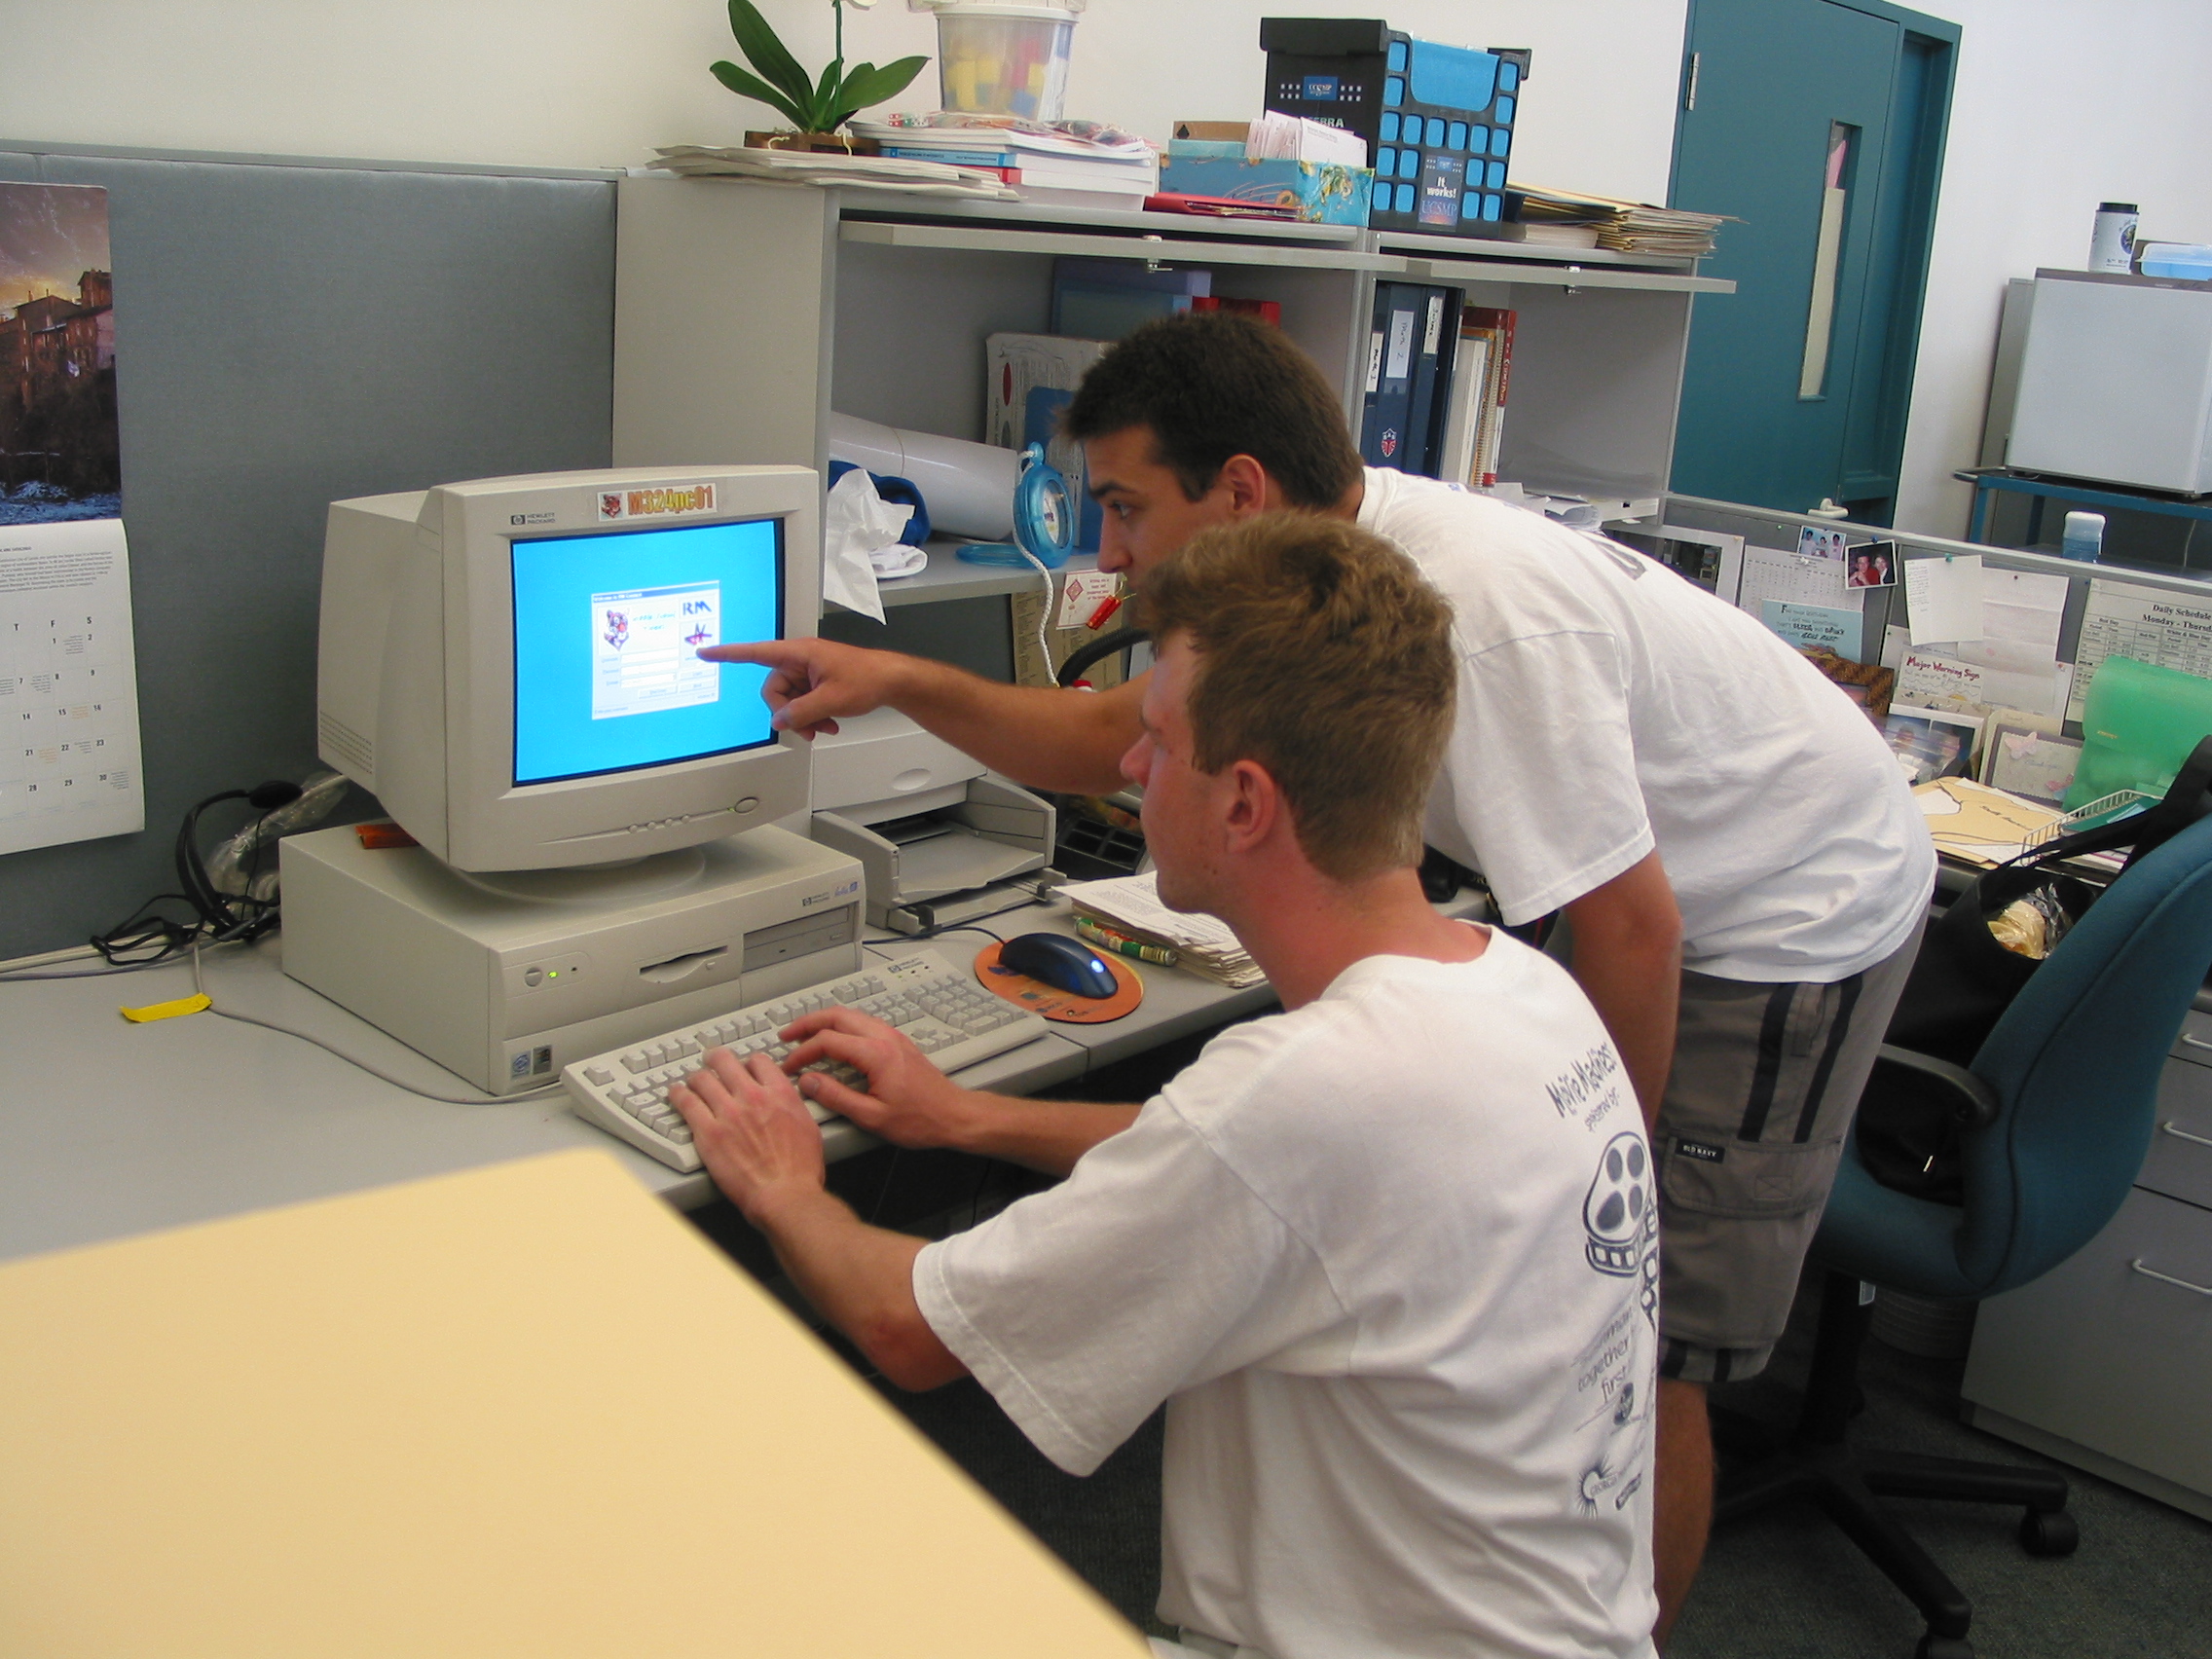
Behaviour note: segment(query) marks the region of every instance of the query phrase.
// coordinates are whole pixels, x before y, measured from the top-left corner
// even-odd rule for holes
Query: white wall
[[[746,126],[772,126],[771,111],[727,93],[706,72],[715,57],[739,58],[716,0],[67,0],[66,26],[10,29],[0,66],[0,138],[407,160],[598,166],[643,165],[655,144],[737,142]],[[1684,0],[1396,0],[1383,10],[1396,25],[1442,39],[1534,48],[1534,86],[1515,162],[1523,176],[1653,198],[1665,189]],[[1233,119],[1259,113],[1263,61],[1256,38],[1261,15],[1346,15],[1342,0],[1093,0],[1077,27],[1069,113],[1114,120],[1160,140],[1176,118]],[[890,0],[868,12],[847,8],[847,57],[877,61],[935,51],[935,22]],[[762,10],[802,62],[817,66],[831,55],[829,0],[761,0]],[[902,105],[935,107],[935,63]]]
[[[1925,9],[1960,22],[1964,31],[1900,494],[1899,521],[1902,528],[1957,536],[1965,532],[1972,491],[1950,474],[1976,461],[2004,283],[2043,267],[2081,269],[2086,262],[2092,215],[2103,199],[2139,203],[2145,231],[2162,240],[2212,240],[2212,4],[2205,0],[1924,0]]]
[[[11,29],[0,61],[0,138],[159,147],[578,166],[637,166],[661,142],[731,142],[769,112],[722,92],[705,65],[734,53],[720,5],[703,0],[67,0],[66,26]],[[2141,202],[2147,231],[2181,240],[2212,240],[2211,0],[1923,0],[1966,28],[1899,506],[1903,526],[1951,535],[1964,528],[1968,491],[1948,474],[1975,459],[2001,293],[2007,277],[2083,261],[2093,206],[2105,197]],[[1534,73],[1515,160],[1517,177],[1660,201],[1670,164],[1685,0],[1391,0],[1377,9],[1398,26],[1442,39],[1534,48]],[[1077,29],[1070,112],[1113,119],[1159,139],[1176,118],[1240,118],[1259,106],[1259,16],[1356,12],[1339,0],[1094,0]],[[848,11],[848,55],[877,60],[935,50],[932,21],[888,0],[871,12]],[[830,55],[828,0],[763,0],[763,9],[803,62]],[[903,104],[935,103],[934,68]]]

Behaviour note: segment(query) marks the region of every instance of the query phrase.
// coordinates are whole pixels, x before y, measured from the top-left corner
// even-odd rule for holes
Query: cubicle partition
[[[330,500],[473,477],[608,464],[610,458],[615,174],[144,152],[0,142],[0,181],[103,186],[108,191],[116,306],[124,513],[130,552],[146,813],[143,832],[12,854],[0,866],[0,959],[79,942],[175,883],[170,852],[182,812],[204,795],[313,769],[315,624],[324,513]]]
[[[2047,554],[1995,547],[1879,527],[1849,524],[1686,496],[1669,496],[1662,517],[1667,525],[1742,536],[1751,546],[1780,549],[1795,548],[1800,531],[1807,527],[1845,529],[1852,543],[1878,538],[1897,542],[1900,561],[1946,556],[1973,556],[1987,568],[2067,577],[2071,584],[2058,637],[2057,659],[2070,664],[2076,660],[2092,578],[2169,593],[2190,606],[2212,608],[2212,580],[2163,570],[2070,561]],[[1866,638],[1879,643],[1884,626],[1907,624],[1908,614],[1901,585],[1892,589],[1866,590]],[[2068,724],[2067,731],[2079,735],[2078,724]]]

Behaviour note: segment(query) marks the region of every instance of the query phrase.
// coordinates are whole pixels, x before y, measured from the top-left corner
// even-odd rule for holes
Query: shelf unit
[[[619,183],[613,438],[615,463],[824,462],[829,410],[947,436],[979,437],[983,424],[983,339],[992,332],[1046,332],[1053,259],[1073,255],[1211,269],[1215,293],[1279,301],[1284,328],[1340,387],[1348,421],[1359,414],[1375,280],[1386,277],[1462,287],[1473,304],[1514,308],[1520,320],[1499,471],[1531,489],[1619,503],[1658,499],[1666,491],[1692,301],[1732,291],[1733,283],[1697,276],[1694,263],[1501,242],[1377,234],[1359,229],[924,199],[741,181],[628,176]]]

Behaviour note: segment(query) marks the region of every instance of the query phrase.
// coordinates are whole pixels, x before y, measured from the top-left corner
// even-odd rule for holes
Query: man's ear
[[[1273,504],[1272,483],[1262,463],[1249,455],[1237,454],[1226,461],[1217,476],[1216,488],[1228,490],[1228,504],[1233,515],[1240,516],[1269,510]]]
[[[1233,762],[1228,770],[1229,797],[1223,826],[1228,848],[1233,854],[1245,854],[1262,847],[1284,820],[1285,807],[1277,784],[1259,761],[1248,758]]]

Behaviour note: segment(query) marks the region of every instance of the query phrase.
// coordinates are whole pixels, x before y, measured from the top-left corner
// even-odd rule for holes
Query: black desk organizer
[[[1374,229],[1439,235],[1483,236],[1505,217],[1504,194],[1512,135],[1531,55],[1526,48],[1478,50],[1418,40],[1376,19],[1263,18],[1260,41],[1267,54],[1265,107],[1281,113],[1310,117],[1365,136],[1375,172],[1369,223]]]

